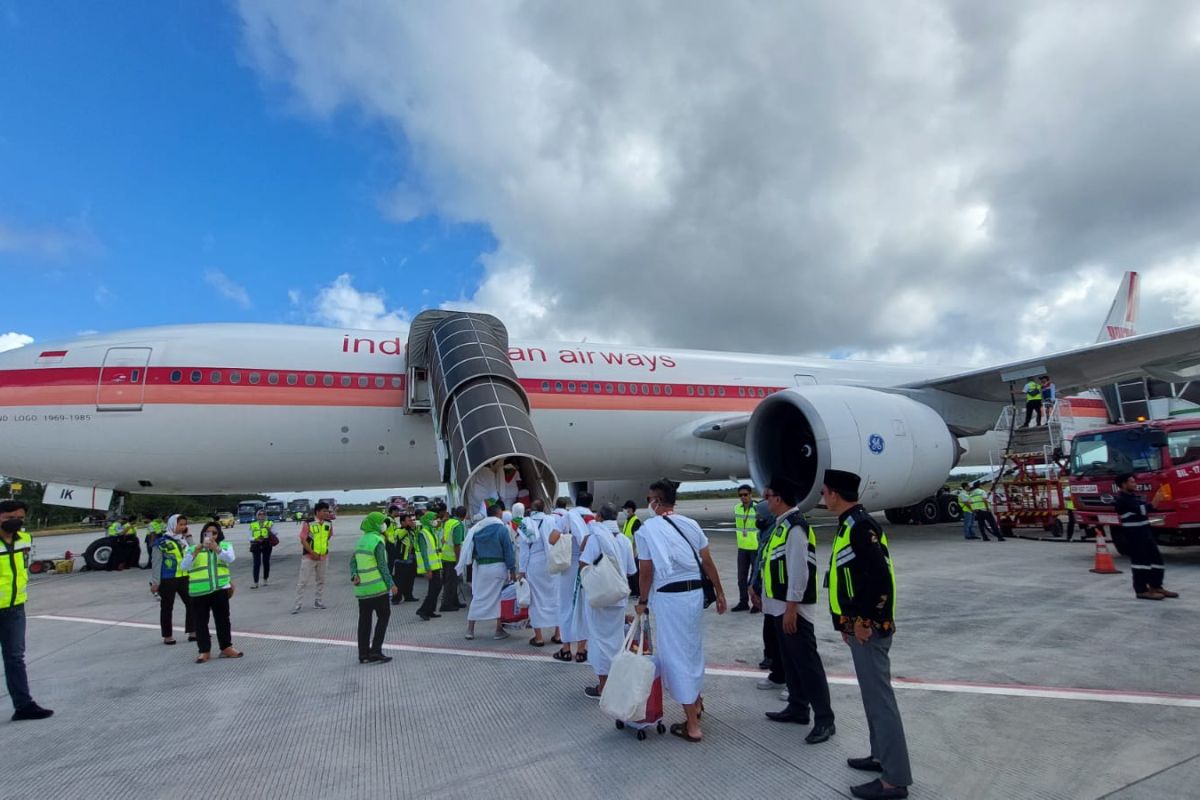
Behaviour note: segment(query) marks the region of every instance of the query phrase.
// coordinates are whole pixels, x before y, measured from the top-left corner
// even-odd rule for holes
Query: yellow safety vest
[[[853,516],[848,516],[842,525],[833,543],[828,578],[828,591],[830,610],[835,619],[842,616],[842,604],[854,598],[855,592],[850,565],[856,556],[850,544],[851,532],[856,521]],[[890,581],[890,590],[887,603],[889,607],[887,617],[895,620],[896,586],[894,569],[887,542],[886,534],[880,531],[879,542],[888,566]]]
[[[417,533],[425,544],[424,553],[420,547],[416,546],[416,553],[417,573],[423,573],[440,570],[442,565],[437,543],[431,531],[423,526],[418,526]]]
[[[1042,389],[1040,383],[1035,381],[1031,381],[1025,385],[1025,393],[1027,401],[1038,401],[1042,400]]]
[[[1064,481],[1062,484],[1062,494],[1065,508],[1068,510],[1074,510],[1075,507],[1072,498],[1070,484]]]
[[[359,579],[359,583],[353,588],[356,598],[368,598],[383,595],[388,592],[388,587],[383,575],[383,569],[376,558],[376,550],[382,539],[378,533],[372,532],[366,532],[361,536],[356,545],[354,556],[355,573]]]
[[[188,548],[188,552],[193,554],[193,561],[188,573],[189,584],[188,589],[189,595],[193,597],[206,595],[229,587],[231,582],[229,566],[225,561],[215,557],[210,559],[208,550],[193,545]],[[232,550],[232,546],[227,542],[220,542],[220,549],[227,551]]]
[[[960,508],[963,513],[972,513],[974,509],[974,505],[970,493],[965,490],[955,491],[956,499]]]
[[[791,530],[799,524],[799,520],[791,520],[784,518],[778,522],[773,530],[765,548],[761,568],[763,596],[786,602],[787,598],[788,575],[786,561],[786,547]],[[807,543],[808,579],[801,603],[811,604],[816,602],[816,539],[814,529],[808,524],[807,529]]]
[[[971,491],[970,496],[972,511],[985,511],[989,509],[988,494],[983,488],[978,488]]]
[[[443,525],[441,559],[444,565],[453,565],[457,562],[456,544],[454,540],[454,533],[463,523],[456,518],[448,518]]]
[[[32,542],[31,537],[22,529],[14,535],[11,546],[0,538],[0,610],[22,605],[27,601],[28,566]]]
[[[748,509],[739,502],[734,508],[737,547],[741,550],[758,550],[758,539],[756,523],[756,510],[752,503]]]
[[[123,529],[120,523],[115,521],[108,526],[107,533],[108,536],[118,536],[122,534]]]
[[[259,522],[256,520],[250,524],[250,531],[252,540],[269,538],[273,524],[270,520],[266,520]]]
[[[308,524],[310,546],[314,554],[321,555],[327,554],[329,550],[329,541],[331,534],[331,527],[328,523],[314,522]]]

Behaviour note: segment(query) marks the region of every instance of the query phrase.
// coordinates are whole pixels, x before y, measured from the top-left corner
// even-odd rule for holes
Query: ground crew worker
[[[200,534],[200,544],[189,546],[180,565],[188,573],[188,591],[193,612],[198,653],[196,664],[209,661],[212,642],[208,627],[210,612],[215,623],[220,658],[241,658],[243,653],[233,648],[231,639],[230,600],[232,584],[229,566],[236,558],[232,543],[225,541],[223,530],[217,522],[205,523]]]
[[[1076,517],[1074,511],[1074,504],[1068,479],[1064,477],[1060,480],[1062,495],[1067,516],[1066,537],[1066,541],[1072,541],[1076,524]]]
[[[850,648],[870,733],[871,752],[868,757],[847,759],[850,768],[881,773],[880,779],[850,788],[853,795],[862,798],[906,798],[912,777],[904,730],[891,682],[889,653],[895,629],[895,575],[884,531],[857,500],[861,478],[856,474],[839,470],[825,470],[822,493],[827,510],[838,515],[839,528],[832,547],[828,578],[828,595],[833,624]]]
[[[739,602],[729,611],[736,612],[752,610],[749,601],[748,588],[754,561],[758,550],[758,532],[755,524],[756,516],[752,487],[743,484],[737,489],[739,501],[733,508],[737,549],[737,582],[739,594]]]
[[[989,527],[997,541],[1006,541],[990,508],[988,493],[977,480],[969,494],[974,518],[978,524],[983,541],[990,541],[988,533]]]
[[[973,510],[974,504],[971,497],[969,484],[965,481],[961,483],[961,488],[954,493],[962,514],[964,539],[978,539],[973,530],[974,514]]]
[[[333,533],[330,519],[332,515],[329,503],[322,501],[316,504],[314,511],[314,521],[302,524],[299,537],[303,549],[296,595],[295,605],[291,613],[298,614],[301,610],[305,588],[310,581],[315,583],[314,609],[326,609],[321,599],[325,582],[325,568],[329,551],[329,543]]]
[[[809,707],[814,711],[814,726],[804,741],[809,744],[817,744],[828,740],[836,731],[826,675],[818,652],[815,631],[816,578],[817,566],[815,533],[797,506],[797,492],[789,485],[775,479],[765,487],[763,494],[776,521],[765,548],[761,562],[761,602],[764,614],[772,618],[788,691],[787,705],[784,710],[765,714],[773,721],[806,725],[810,722]]]
[[[462,605],[459,601],[459,580],[456,569],[466,532],[465,520],[467,512],[465,506],[457,506],[442,527],[442,548],[441,552],[443,588],[440,612],[453,612],[461,609]]]
[[[136,536],[136,527],[131,524],[129,517],[123,516],[111,523],[108,527],[107,534],[112,539],[109,560],[107,566],[108,571],[120,570],[139,565],[140,545]]]
[[[172,515],[168,524],[164,524],[164,531],[157,539],[152,558],[153,571],[150,581],[150,590],[160,601],[160,627],[164,645],[175,645],[173,629],[173,613],[176,596],[183,603],[185,610],[185,633],[190,641],[195,641],[193,613],[188,588],[188,577],[182,566],[183,557],[188,547],[188,519],[183,515]]]
[[[1024,388],[1026,403],[1026,412],[1024,424],[1022,427],[1027,428],[1031,426],[1031,421],[1036,412],[1037,426],[1042,426],[1042,420],[1043,396],[1042,384],[1037,380],[1031,378],[1027,383]]]
[[[435,611],[442,585],[442,562],[440,556],[441,548],[431,527],[420,525],[416,533],[417,540],[416,557],[416,571],[427,579],[428,583],[426,596],[415,614],[426,621],[442,616]]]
[[[1134,591],[1137,598],[1155,600],[1179,597],[1178,593],[1166,590],[1163,586],[1165,572],[1163,559],[1154,538],[1148,514],[1155,510],[1152,505],[1144,500],[1136,492],[1136,479],[1132,473],[1119,475],[1115,483],[1119,491],[1115,501],[1115,510],[1118,515],[1128,551]]]
[[[153,558],[153,552],[156,538],[166,529],[164,524],[160,530],[161,520],[157,520],[145,515],[143,521],[147,528],[144,538],[144,542],[147,558],[146,565],[141,569],[151,569]]]
[[[631,499],[625,502],[623,507],[626,517],[622,532],[629,540],[634,549],[635,565],[637,562],[637,555],[635,534],[642,524],[637,515],[637,503]],[[640,580],[637,573],[627,576],[632,598],[638,599],[640,591]]]
[[[266,519],[265,511],[259,509],[256,514],[256,519],[250,525],[250,549],[253,561],[252,573],[253,581],[250,588],[255,589],[259,588],[260,568],[263,586],[269,586],[270,559],[273,548],[271,541],[273,522]]]
[[[410,510],[403,510],[398,517],[400,527],[398,531],[397,555],[392,564],[392,575],[399,588],[398,592],[392,596],[392,603],[414,602],[418,599],[413,595],[416,573],[416,560],[417,526],[415,516]]]
[[[54,712],[38,705],[31,696],[24,657],[26,624],[25,604],[27,600],[28,568],[33,539],[24,531],[24,522],[27,506],[20,500],[2,500],[0,504],[0,652],[3,658],[7,690],[14,708],[13,721],[39,720],[50,717]]]
[[[393,657],[383,655],[382,648],[391,612],[388,601],[388,593],[395,594],[398,590],[387,569],[387,550],[383,535],[384,528],[387,524],[387,516],[375,510],[366,516],[360,526],[362,534],[356,545],[350,562],[351,578],[359,608],[358,633],[359,663],[388,663]],[[375,618],[373,639],[371,633],[373,614]]]

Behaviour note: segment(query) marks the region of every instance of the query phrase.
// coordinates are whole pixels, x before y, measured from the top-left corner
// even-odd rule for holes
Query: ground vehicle
[[[258,511],[264,508],[265,504],[263,501],[255,500],[247,500],[239,502],[236,514],[237,522],[242,523],[248,523],[254,521]]]
[[[426,511],[430,504],[430,498],[423,495],[414,495],[410,501],[411,509],[415,514],[420,514]]]
[[[1069,481],[1077,522],[1086,526],[1104,526],[1108,528],[1119,551],[1124,550],[1114,503],[1116,493],[1115,478],[1122,473],[1133,473],[1137,482],[1137,491],[1154,506],[1151,521],[1157,543],[1165,545],[1200,545],[1200,417],[1136,423],[1102,428],[1077,435],[1072,442]]]
[[[282,501],[273,501],[265,502],[263,509],[268,520],[275,522],[282,521],[284,517],[285,505]]]
[[[322,502],[327,503],[329,507],[330,519],[336,519],[337,503],[336,499],[332,498],[320,498],[318,502]]]
[[[310,521],[313,519],[312,512],[312,502],[305,498],[298,498],[290,501],[287,506],[287,519],[298,521]]]
[[[406,497],[399,495],[388,497],[387,504],[388,507],[395,506],[399,507],[402,511],[407,509],[409,505],[409,501]]]
[[[223,528],[232,528],[236,523],[236,517],[230,512],[219,512],[217,515],[217,520]]]

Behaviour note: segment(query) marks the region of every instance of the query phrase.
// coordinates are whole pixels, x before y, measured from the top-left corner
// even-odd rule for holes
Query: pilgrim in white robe
[[[519,572],[524,573],[530,589],[531,599],[528,611],[530,626],[536,628],[551,628],[559,626],[559,595],[558,576],[550,574],[547,569],[547,537],[553,526],[555,518],[536,512],[524,519],[519,529],[520,545]]]
[[[606,607],[595,608],[587,600],[587,591],[581,588],[580,601],[585,610],[588,628],[588,662],[592,667],[597,677],[608,675],[613,658],[618,654],[624,642],[624,628],[627,605],[627,598]],[[637,572],[632,546],[614,522],[596,521],[589,524],[589,534],[584,543],[580,559],[581,565],[594,564],[601,555],[607,560],[613,560],[626,577]]]

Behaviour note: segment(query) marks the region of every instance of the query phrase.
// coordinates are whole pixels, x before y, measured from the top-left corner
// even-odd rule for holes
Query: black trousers
[[[441,611],[451,611],[459,609],[461,606],[458,598],[459,578],[455,569],[455,565],[447,565],[442,568],[442,588]]]
[[[142,569],[149,569],[152,565],[152,557],[153,543],[156,536],[152,533],[147,533],[144,538],[144,542],[147,559],[146,566]]]
[[[431,614],[435,612],[437,608],[437,604],[442,588],[443,581],[441,570],[436,570],[431,573],[431,576],[428,581],[428,589],[422,603],[417,612],[419,614]]]
[[[1076,525],[1076,518],[1073,510],[1067,509],[1067,515],[1068,519],[1066,529],[1066,540],[1070,542],[1073,538]]]
[[[776,618],[763,613],[763,627],[764,659],[771,663],[767,678],[774,683],[782,685],[786,682],[783,657],[780,652],[778,637],[776,631]]]
[[[1132,577],[1133,586],[1135,593],[1142,593],[1149,589],[1162,587],[1165,574],[1164,564],[1161,554],[1150,530],[1139,531],[1126,529],[1125,536]]]
[[[191,598],[191,602],[196,631],[198,651],[202,654],[210,653],[212,644],[208,625],[210,613],[214,621],[219,649],[223,650],[232,646],[229,597],[226,589],[219,589],[211,593]]]
[[[1039,427],[1042,423],[1043,404],[1041,400],[1028,400],[1026,403],[1026,412],[1024,426],[1028,427],[1035,413]]]
[[[359,612],[358,627],[358,649],[360,658],[366,658],[372,655],[381,655],[385,636],[391,614],[387,593],[376,597],[358,599]],[[371,639],[372,619],[373,614],[375,618],[374,625],[374,637]]]
[[[392,573],[393,579],[399,588],[398,593],[392,602],[398,603],[405,599],[415,600],[413,593],[416,574],[416,563],[397,562],[393,562],[393,569]]]
[[[827,678],[818,652],[814,626],[802,617],[797,617],[797,630],[795,634],[786,634],[783,629],[783,616],[774,617],[780,654],[784,663],[785,676],[789,694],[789,707],[807,712],[808,706],[812,706],[815,726],[825,725],[834,723],[834,716],[831,706]]]
[[[173,612],[176,596],[180,599],[185,609],[185,632],[190,635],[194,632],[194,624],[192,604],[188,591],[188,578],[167,578],[160,581],[158,594],[160,602],[160,627],[163,638],[169,638],[173,636]]]
[[[740,605],[748,605],[749,601],[748,592],[748,587],[750,583],[750,575],[757,552],[756,550],[742,549],[737,550],[737,581]]]
[[[258,551],[252,551],[253,565],[253,583],[257,584],[259,582],[260,570],[264,581],[269,580],[271,555],[273,548],[269,543],[264,543]]]
[[[977,510],[973,512],[975,521],[978,523],[981,535],[986,540],[989,530],[998,540],[1003,538],[993,513],[989,510]]]

